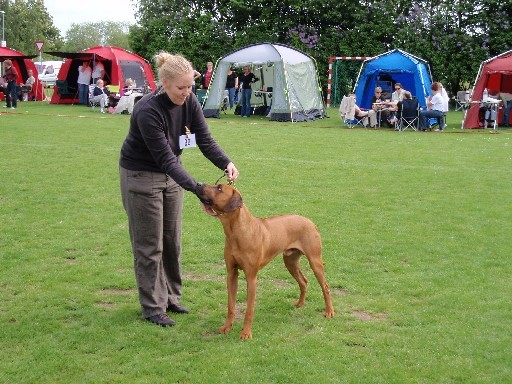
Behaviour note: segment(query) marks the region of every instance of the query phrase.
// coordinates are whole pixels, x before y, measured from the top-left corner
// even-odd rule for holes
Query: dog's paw
[[[220,333],[225,334],[229,333],[231,331],[232,327],[231,325],[225,325],[221,327],[220,326],[219,331]]]
[[[325,316],[326,318],[330,318],[334,317],[334,309],[332,308],[326,308],[325,312]]]
[[[253,332],[249,331],[242,330],[241,334],[240,335],[240,339],[246,340],[247,339],[252,339],[252,333]]]

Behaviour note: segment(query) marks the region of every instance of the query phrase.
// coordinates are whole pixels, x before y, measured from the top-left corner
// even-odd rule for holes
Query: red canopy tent
[[[3,62],[9,58],[12,62],[14,67],[17,71],[19,75],[17,83],[20,85],[24,85],[28,77],[28,70],[32,70],[35,81],[34,85],[35,89],[36,100],[43,100],[44,96],[43,90],[41,85],[38,79],[38,72],[36,67],[34,63],[31,59],[37,56],[27,56],[20,52],[14,49],[6,47],[0,47],[0,62]]]
[[[476,128],[481,128],[479,118],[480,101],[482,101],[484,89],[487,89],[490,95],[495,95],[499,93],[512,93],[512,49],[499,55],[482,62],[476,78],[471,99],[470,107],[466,114],[463,126],[465,129]]]
[[[105,74],[104,79],[107,85],[118,86],[122,88],[126,79],[131,77],[136,83],[137,87],[146,87],[152,91],[156,88],[154,75],[150,65],[145,59],[133,53],[118,47],[112,46],[97,46],[78,52],[47,52],[51,55],[67,59],[62,66],[59,72],[56,87],[51,102],[53,104],[78,103],[77,92],[78,67],[85,61],[89,61],[92,68],[97,61],[102,62],[105,68]]]

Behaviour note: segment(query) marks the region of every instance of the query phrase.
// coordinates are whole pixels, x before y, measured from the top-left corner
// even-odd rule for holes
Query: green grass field
[[[323,239],[326,272],[336,312],[334,319],[324,319],[322,293],[304,258],[302,268],[310,282],[305,307],[296,310],[293,305],[300,292],[279,256],[260,273],[252,341],[239,341],[246,291],[244,281],[240,281],[237,322],[229,336],[217,333],[225,318],[227,299],[223,253],[223,233],[220,223],[202,212],[196,197],[187,192],[184,214],[183,269],[185,280],[182,302],[192,313],[173,317],[177,324],[175,328],[160,328],[142,320],[136,292],[126,218],[121,205],[118,183],[118,154],[128,129],[129,116],[102,115],[82,106],[63,106],[24,102],[14,111],[0,110],[0,383],[493,383],[509,383],[512,376],[512,263],[512,131],[460,131],[461,112],[449,112],[447,133],[342,128],[336,109],[329,109],[330,118],[308,123],[279,123],[255,116],[245,120],[230,114],[208,121],[214,136],[234,160],[241,173],[236,185],[253,214],[261,217],[285,213],[303,214],[316,222]],[[199,182],[214,183],[222,173],[203,158],[197,148],[183,154],[184,165]]]

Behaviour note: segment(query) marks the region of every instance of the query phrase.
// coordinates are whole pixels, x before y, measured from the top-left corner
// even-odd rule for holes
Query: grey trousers
[[[120,184],[123,205],[128,217],[130,238],[134,257],[134,269],[143,318],[166,312],[168,304],[179,304],[182,292],[181,259],[182,218],[184,191],[178,184],[164,173],[143,171],[131,171],[120,167]]]

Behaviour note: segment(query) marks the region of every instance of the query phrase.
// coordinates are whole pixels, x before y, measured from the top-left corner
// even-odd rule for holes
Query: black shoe
[[[161,327],[174,326],[175,322],[166,315],[168,314],[163,313],[161,314],[156,315],[146,318],[146,320],[147,320],[158,325],[163,326]]]
[[[166,310],[174,313],[187,314],[189,313],[189,310],[186,308],[178,304],[169,304]]]

